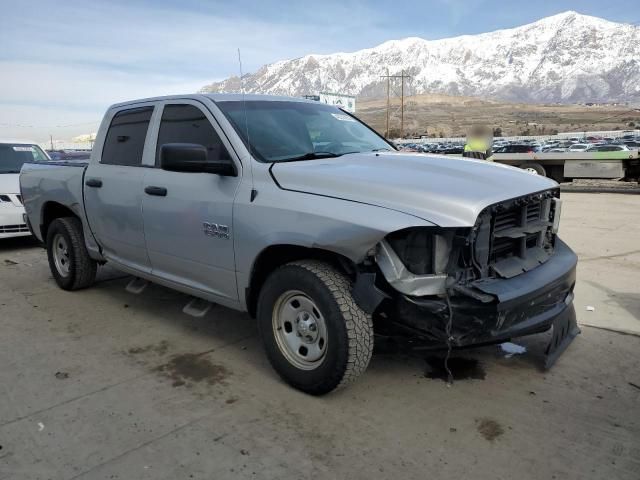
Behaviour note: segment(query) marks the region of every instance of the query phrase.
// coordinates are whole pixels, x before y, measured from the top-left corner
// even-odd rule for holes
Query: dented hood
[[[374,205],[407,213],[444,227],[472,226],[480,212],[487,206],[508,199],[544,190],[557,186],[555,182],[545,177],[534,175],[517,168],[467,158],[432,155],[397,153],[357,153],[329,159],[276,163],[272,166],[272,173],[279,186],[284,189],[332,197]]]

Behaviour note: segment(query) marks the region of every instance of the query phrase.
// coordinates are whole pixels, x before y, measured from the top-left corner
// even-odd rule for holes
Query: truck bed
[[[21,192],[29,222],[34,234],[39,240],[44,241],[40,227],[43,223],[43,218],[47,207],[58,204],[71,210],[86,222],[83,203],[83,180],[88,161],[55,161],[24,163],[20,175]]]

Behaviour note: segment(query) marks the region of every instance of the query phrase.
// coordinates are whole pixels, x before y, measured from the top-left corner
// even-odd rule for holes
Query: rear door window
[[[140,166],[142,162],[143,151],[148,128],[153,110],[153,106],[147,106],[119,111],[112,119],[105,141],[102,154],[101,163],[103,164],[127,166]]]
[[[159,130],[156,152],[156,165],[160,165],[160,150],[163,144],[178,143],[185,143],[203,145],[207,150],[207,158],[212,161],[223,160],[230,160],[230,155],[206,115],[198,107],[188,104],[171,104],[165,106],[163,112]]]

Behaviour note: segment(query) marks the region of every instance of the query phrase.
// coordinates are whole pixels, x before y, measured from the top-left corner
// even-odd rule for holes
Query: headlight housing
[[[401,230],[390,234],[377,245],[376,260],[379,267],[388,283],[399,292],[413,296],[419,296],[443,294],[446,290],[447,270],[449,263],[456,229],[445,229],[437,227],[419,227]]]

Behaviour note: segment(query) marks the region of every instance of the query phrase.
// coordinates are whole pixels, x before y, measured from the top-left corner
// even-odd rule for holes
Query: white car
[[[27,161],[45,161],[50,159],[45,152],[36,144],[32,142],[16,141],[6,141],[0,140],[0,239],[31,235],[23,216],[25,212],[19,186],[19,176],[22,165]]]
[[[630,149],[625,145],[618,145],[602,144],[597,145],[593,145],[588,148],[586,152],[604,152],[623,151],[627,151]]]
[[[590,146],[590,144],[574,144],[570,146],[568,150],[570,152],[583,151],[587,150]]]

